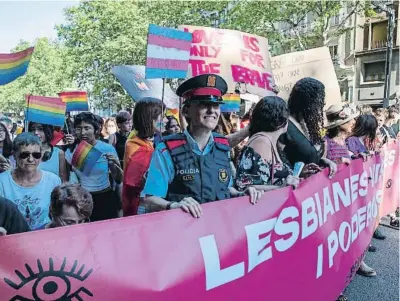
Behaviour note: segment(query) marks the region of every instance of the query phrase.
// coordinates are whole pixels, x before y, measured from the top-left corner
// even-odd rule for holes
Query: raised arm
[[[228,139],[228,140],[231,147],[235,147],[236,146],[245,139],[249,136],[249,126],[246,126],[246,127],[235,133],[230,134],[225,137]]]

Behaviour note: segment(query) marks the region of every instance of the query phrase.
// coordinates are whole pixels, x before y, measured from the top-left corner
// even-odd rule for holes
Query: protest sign
[[[44,230],[1,238],[2,255],[0,259],[0,296],[5,300],[150,300],[154,301],[197,300],[221,301],[276,300],[307,300],[312,301],[335,300],[351,280],[370,242],[379,213],[386,214],[399,204],[399,182],[395,180],[400,176],[399,144],[392,144],[383,153],[364,162],[360,160],[353,161],[349,166],[341,165],[334,179],[328,179],[328,169],[306,180],[294,191],[288,187],[268,192],[254,205],[250,204],[248,197],[210,203],[203,205],[203,217],[196,219],[178,209],[164,212],[62,228]]]
[[[293,87],[297,81],[305,77],[310,77],[315,78],[322,82],[325,86],[326,100],[326,108],[333,104],[341,104],[341,98],[340,90],[331,57],[327,47],[322,47],[303,51],[290,53],[270,58],[275,82],[279,89],[279,96],[286,100],[288,99]]]
[[[247,84],[247,92],[260,96],[273,95],[272,89],[274,82],[271,70],[268,42],[266,38],[234,30],[230,30],[195,26],[180,25],[179,29],[193,33],[192,44],[190,54],[188,77],[209,73],[217,74],[224,78],[228,85],[228,92],[234,93],[237,83],[241,82]]]
[[[138,65],[131,66],[125,65],[123,66],[116,66],[112,68],[112,72],[117,78],[120,82],[123,87],[128,93],[134,101],[138,101],[145,97],[152,97],[160,99],[163,99],[165,105],[169,108],[174,109],[179,108],[179,97],[173,92],[168,83],[165,83],[164,99],[162,94],[163,80],[161,79],[145,79],[145,66],[136,66]]]

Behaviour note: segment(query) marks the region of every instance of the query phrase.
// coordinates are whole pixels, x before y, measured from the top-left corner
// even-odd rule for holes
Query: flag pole
[[[66,129],[68,136],[70,134],[69,131],[67,119],[66,117],[65,122]]]
[[[24,132],[28,132],[28,127],[29,123],[28,118],[29,112],[30,98],[32,94],[28,94],[27,103],[26,113],[25,118],[25,127]]]
[[[162,111],[162,118],[164,119],[165,112],[164,103],[164,98],[165,94],[164,96],[165,90],[165,83],[166,79],[165,78],[161,79],[163,80],[162,95],[162,104],[163,102]],[[162,129],[161,127],[162,123],[160,123],[160,132],[162,135]]]

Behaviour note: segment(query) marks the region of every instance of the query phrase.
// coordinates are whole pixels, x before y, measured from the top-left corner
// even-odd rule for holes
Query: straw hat
[[[354,110],[353,110],[349,107],[345,107],[345,108],[339,105],[335,104],[336,105],[331,105],[326,111],[327,122],[326,123],[325,128],[328,129],[334,128],[344,124],[359,116],[359,114]]]

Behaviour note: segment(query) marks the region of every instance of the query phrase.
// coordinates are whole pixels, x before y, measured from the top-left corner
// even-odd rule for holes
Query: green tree
[[[229,11],[228,21],[226,26],[233,28],[267,37],[272,48],[273,55],[295,51],[303,50],[317,47],[326,46],[333,38],[341,35],[352,28],[353,24],[349,24],[351,17],[356,14],[370,16],[373,12],[369,1],[351,0],[353,1],[330,1],[326,0],[306,1],[259,1],[245,0],[237,3],[233,9]],[[311,16],[313,21],[305,24],[306,18]],[[331,20],[338,17],[339,22],[332,24]],[[345,8],[344,13],[340,14],[342,8]],[[308,29],[304,30],[305,25]]]
[[[24,110],[25,106],[25,95],[29,94],[45,96],[57,96],[57,93],[68,88],[74,88],[72,73],[72,63],[67,55],[66,48],[53,41],[51,41],[46,38],[41,38],[35,41],[35,49],[31,59],[27,73],[23,76],[4,86],[0,86],[0,105],[2,108],[2,112],[18,113]],[[27,41],[21,41],[11,52],[17,52],[25,49],[31,46]]]
[[[148,25],[151,23],[163,26],[175,27],[182,24],[195,25],[211,25],[211,20],[204,16],[203,12],[222,8],[228,2],[200,1],[85,1],[76,6],[65,10],[66,19],[65,23],[57,27],[59,38],[68,48],[69,53],[76,63],[74,73],[80,87],[90,91],[96,106],[103,109],[108,108],[111,99],[113,107],[119,109],[133,102],[111,73],[112,67],[118,65],[144,65],[146,56],[147,33]]]

